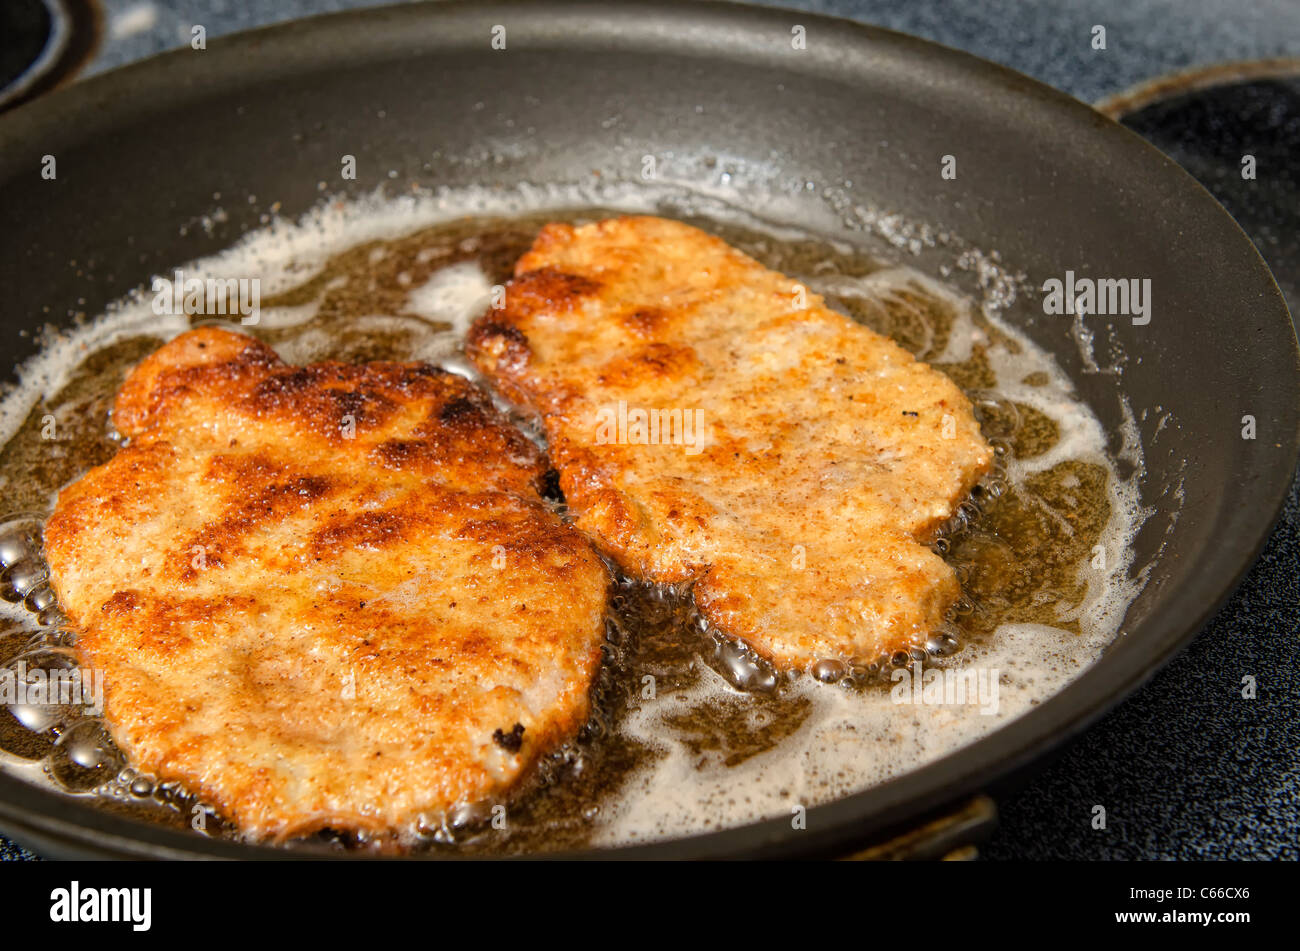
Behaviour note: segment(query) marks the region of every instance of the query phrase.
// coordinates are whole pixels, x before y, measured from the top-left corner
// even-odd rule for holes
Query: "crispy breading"
[[[270,348],[242,334],[207,327],[182,334],[140,364],[119,391],[113,420],[129,442],[115,457],[61,491],[44,536],[56,594],[78,630],[83,663],[105,673],[109,728],[136,768],[187,784],[252,837],[284,837],[326,828],[383,832],[438,819],[457,806],[498,798],[585,722],[605,631],[608,573],[583,536],[564,524],[538,494],[545,459],[470,382],[426,364],[405,363],[284,365]]]
[[[783,666],[802,666],[822,658],[866,660],[925,641],[960,594],[954,571],[925,544],[990,466],[993,457],[968,402],[953,382],[886,338],[825,307],[822,298],[695,227],[655,217],[623,217],[580,226],[549,224],[518,263],[501,306],[482,316],[471,329],[468,352],[505,395],[539,414],[574,522],[631,576],[667,583],[693,583],[695,600],[707,621]]]

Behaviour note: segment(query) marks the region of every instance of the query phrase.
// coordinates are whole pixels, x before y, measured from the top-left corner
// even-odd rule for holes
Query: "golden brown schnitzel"
[[[823,658],[865,660],[922,642],[940,625],[960,591],[953,570],[925,545],[989,466],[993,455],[962,392],[947,377],[919,362],[893,342],[826,308],[820,297],[695,227],[655,217],[624,217],[576,227],[552,223],[519,261],[502,306],[482,316],[470,332],[469,354],[507,396],[539,413],[575,523],[631,575],[662,583],[692,582],[696,602],[707,621],[783,666],[801,666]]]
[[[134,766],[202,794],[251,837],[284,837],[322,829],[385,831],[440,818],[457,806],[497,799],[585,721],[605,630],[607,572],[583,536],[562,523],[537,492],[546,465],[536,448],[502,419],[482,392],[460,377],[417,363],[285,365],[271,349],[247,336],[208,327],[184,333],[140,364],[118,392],[114,424],[130,441],[114,458],[63,490],[44,534],[57,597],[77,627],[83,663],[105,673],[108,725]]]

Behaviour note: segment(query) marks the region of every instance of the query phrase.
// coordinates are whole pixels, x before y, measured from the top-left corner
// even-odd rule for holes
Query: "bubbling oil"
[[[805,671],[778,672],[746,647],[707,628],[694,608],[689,590],[638,583],[615,575],[605,651],[589,723],[506,803],[506,823],[491,822],[486,803],[423,819],[391,841],[329,832],[287,844],[295,848],[393,848],[511,853],[625,844],[743,824],[856,792],[951,752],[1025,711],[1078,675],[1114,637],[1125,608],[1140,588],[1122,554],[1145,515],[1137,503],[1140,454],[1123,465],[1107,453],[1103,429],[1051,358],[1000,316],[1005,299],[971,299],[899,262],[887,243],[850,245],[770,225],[716,201],[643,191],[618,193],[605,208],[588,192],[527,193],[514,204],[468,191],[419,201],[330,203],[298,223],[278,222],[186,273],[262,278],[261,322],[246,328],[291,361],[427,360],[477,380],[461,349],[463,333],[547,220],[587,221],[624,211],[670,214],[703,227],[825,296],[829,305],[892,339],[946,373],[966,392],[996,453],[995,466],[932,541],[935,550],[956,568],[964,593],[941,631],[910,650],[866,661],[827,657]],[[109,411],[115,390],[138,360],[201,317],[149,319],[147,294],[141,292],[85,328],[47,338],[45,352],[0,407],[0,480],[11,516],[0,525],[0,589],[12,624],[0,636],[0,665],[29,672],[76,665],[76,635],[54,601],[41,553],[41,526],[58,490],[117,451]],[[103,719],[70,705],[0,704],[0,767],[120,812],[210,835],[236,836],[216,810],[176,784],[137,771],[117,749]],[[900,702],[890,686],[903,671],[990,669],[999,685],[1000,709],[991,716],[969,704],[919,707]],[[531,419],[512,417],[540,442]],[[1110,563],[1097,566],[1097,550],[1112,552]]]

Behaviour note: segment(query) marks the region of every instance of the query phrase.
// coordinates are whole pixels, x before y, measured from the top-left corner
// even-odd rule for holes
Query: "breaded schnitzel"
[[[466,380],[422,363],[285,365],[270,348],[245,335],[205,327],[183,334],[140,363],[118,393],[113,421],[130,442],[111,460],[64,489],[45,530],[45,549],[59,601],[78,629],[83,663],[105,673],[109,728],[135,767],[188,785],[252,837],[284,837],[324,829],[388,831],[439,819],[456,806],[503,797],[534,763],[584,724],[605,631],[608,573],[585,539],[562,522],[537,493],[546,466],[540,453],[492,408],[489,398]]]
[[[467,342],[470,355],[507,397],[539,413],[575,524],[632,576],[667,583],[691,582],[698,607],[710,624],[783,666],[803,666],[824,658],[865,661],[921,642],[940,625],[960,590],[953,570],[925,544],[990,465],[993,457],[967,400],[953,382],[883,337],[828,309],[820,297],[699,229],[657,217],[623,217],[580,226],[549,224],[519,261],[501,306],[478,319]]]

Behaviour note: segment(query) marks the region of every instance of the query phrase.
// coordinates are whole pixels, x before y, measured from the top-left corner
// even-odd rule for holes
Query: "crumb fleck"
[[[493,741],[504,750],[515,754],[521,749],[525,727],[520,723],[516,722],[509,733],[505,733],[499,728],[495,730],[492,736]]]

